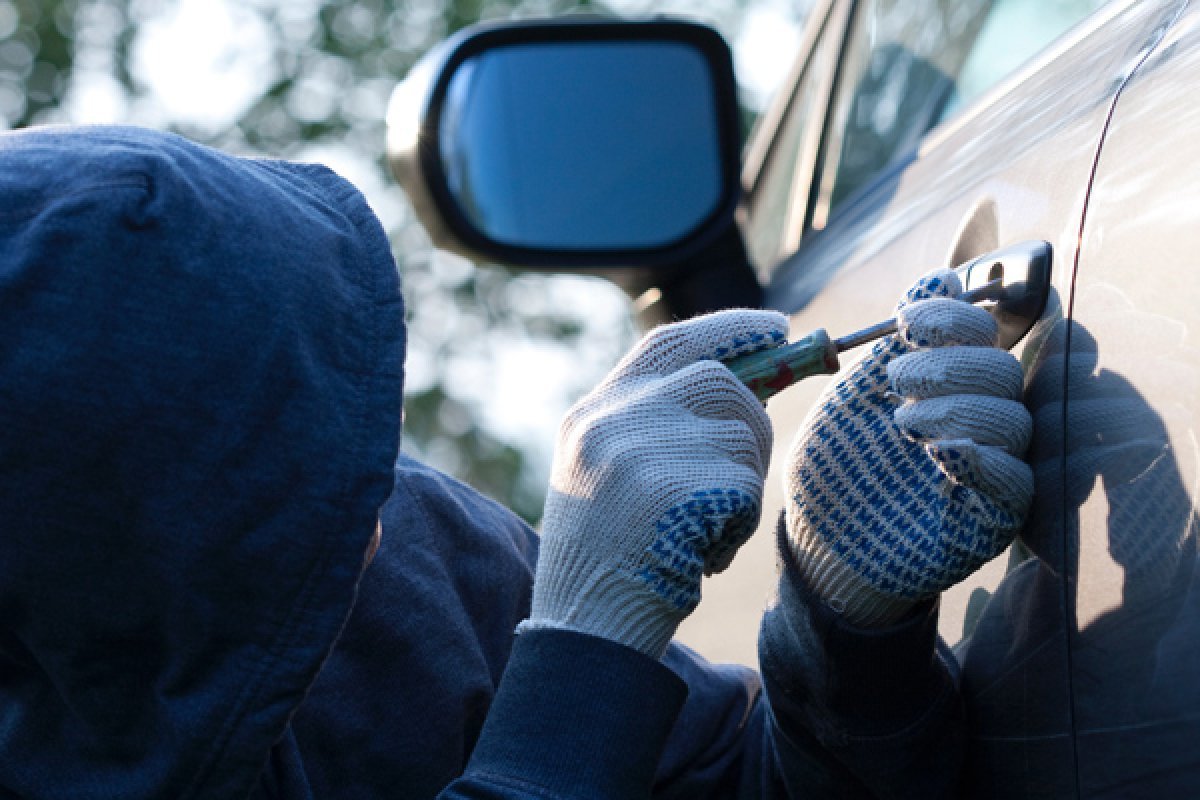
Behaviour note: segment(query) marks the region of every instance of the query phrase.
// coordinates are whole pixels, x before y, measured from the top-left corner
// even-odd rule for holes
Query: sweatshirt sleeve
[[[512,655],[478,743],[464,773],[440,795],[447,800],[494,800],[652,797],[656,800],[733,800],[795,798],[934,798],[954,796],[962,763],[964,719],[948,653],[938,649],[935,605],[926,604],[896,625],[883,630],[855,630],[808,592],[784,548],[779,603],[764,616],[760,641],[761,676],[740,666],[712,664],[675,642],[661,663],[624,646],[570,631],[533,630],[516,637]]]
[[[439,795],[446,800],[516,800],[521,797],[548,800],[630,800],[647,797],[667,739],[688,693],[684,682],[660,662],[619,644],[572,631],[530,630],[516,637],[511,657],[477,744],[463,775]]]
[[[881,629],[855,629],[808,591],[790,555],[781,521],[779,532],[782,569],[778,604],[764,615],[760,638],[760,660],[768,709],[768,733],[781,780],[791,796],[866,798],[937,798],[954,796],[963,761],[965,719],[952,668],[953,657],[937,639],[937,604],[924,603],[895,625]]]

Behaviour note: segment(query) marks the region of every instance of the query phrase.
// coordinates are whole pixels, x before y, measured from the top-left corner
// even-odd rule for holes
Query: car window
[[[752,262],[757,265],[770,265],[780,254],[792,195],[793,183],[802,138],[815,94],[810,70],[806,80],[802,80],[792,101],[791,112],[785,116],[778,131],[771,158],[750,201],[752,210],[746,230],[746,242]]]
[[[955,81],[953,91],[942,109],[939,122],[951,116],[1010,74],[1081,20],[1109,1],[1107,0],[1059,0],[1053,3],[1042,0],[1003,0],[993,4]]]
[[[748,200],[751,211],[747,218],[746,241],[752,263],[763,268],[770,267],[782,255],[794,249],[803,225],[803,209],[797,209],[797,183],[807,184],[811,173],[797,173],[803,166],[801,152],[812,115],[822,113],[821,94],[829,84],[835,60],[834,48],[838,45],[837,37],[829,35],[830,24],[825,22],[797,82],[793,84],[790,102],[775,134],[768,159]],[[810,171],[812,163],[811,157],[807,163]]]
[[[865,0],[858,5],[842,60],[839,83],[832,103],[820,176],[815,190],[811,226],[820,230],[844,201],[900,157],[912,152],[927,131],[993,86],[1105,1],[1101,0]]]

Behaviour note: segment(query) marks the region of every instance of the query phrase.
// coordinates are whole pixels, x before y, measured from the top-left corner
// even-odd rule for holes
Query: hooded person
[[[455,797],[640,796],[657,780],[685,796],[696,785],[720,794],[761,729],[761,715],[746,725],[758,688],[748,670],[709,667],[679,647],[657,661],[686,607],[640,592],[664,620],[636,650],[552,609],[531,621],[499,693],[517,622],[529,618],[537,537],[511,514],[450,479],[398,454],[405,326],[397,273],[384,232],[359,191],[322,166],[231,157],[173,135],[129,128],[38,128],[0,135],[0,422],[0,521],[0,796],[23,798]],[[762,463],[762,433],[738,429],[733,446],[753,440],[743,460]],[[574,525],[578,509],[566,504],[551,528]],[[762,477],[742,469],[749,494]],[[546,575],[565,575],[569,565],[552,564]],[[374,552],[382,508],[383,545]],[[602,409],[598,419],[631,419]],[[752,520],[742,508],[739,537]]]
[[[0,135],[0,476],[0,796],[28,798],[231,798],[247,796],[345,624],[390,482],[399,440],[404,330],[397,276],[385,234],[357,190],[323,167],[236,159],[170,135],[124,128],[48,129]]]

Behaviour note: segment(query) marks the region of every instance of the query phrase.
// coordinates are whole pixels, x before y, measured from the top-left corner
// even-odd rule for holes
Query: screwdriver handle
[[[736,357],[725,362],[726,366],[763,402],[779,391],[809,376],[821,374],[834,374],[839,370],[838,350],[824,329],[819,329],[800,339],[782,346]]]

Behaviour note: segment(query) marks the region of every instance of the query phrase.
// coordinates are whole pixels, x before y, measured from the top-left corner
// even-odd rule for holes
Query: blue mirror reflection
[[[683,240],[717,210],[723,194],[722,155],[714,81],[704,55],[684,43],[659,41],[541,43],[514,45],[485,52],[462,63],[450,81],[439,125],[440,157],[451,193],[467,220],[486,236],[502,245],[547,250],[636,250],[660,248]]]

